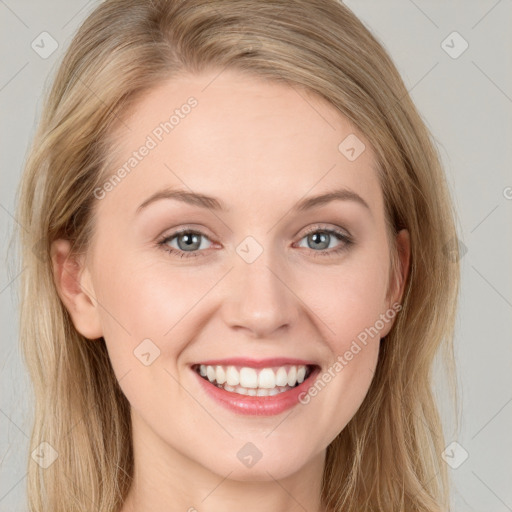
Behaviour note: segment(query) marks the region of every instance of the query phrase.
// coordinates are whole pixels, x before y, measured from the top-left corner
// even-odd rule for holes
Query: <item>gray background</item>
[[[451,414],[441,380],[436,386],[446,429],[447,443],[458,442],[447,450],[454,486],[453,511],[512,512],[512,378],[512,282],[510,268],[512,260],[512,79],[512,1],[351,0],[346,3],[389,51],[439,148],[459,215],[458,226],[461,246],[467,251],[462,258],[462,289],[455,342],[462,413],[460,432],[453,431]],[[14,225],[14,193],[41,108],[41,94],[76,29],[98,2],[70,1],[0,0],[0,15],[3,63],[0,72],[1,138],[0,236],[2,240],[2,265],[0,269],[1,360],[0,433],[0,512],[26,510],[25,493],[27,459],[34,448],[28,445],[32,406],[28,377],[21,363],[16,324],[16,275],[9,272],[7,247]],[[45,30],[58,42],[58,49],[45,59],[30,47]],[[459,56],[465,41],[470,46]]]

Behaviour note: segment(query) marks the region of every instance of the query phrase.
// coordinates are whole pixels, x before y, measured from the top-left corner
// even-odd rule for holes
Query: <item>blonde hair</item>
[[[129,405],[112,370],[104,340],[88,340],[78,333],[56,291],[50,254],[51,242],[61,237],[71,240],[74,253],[85,253],[94,225],[95,189],[102,184],[111,160],[111,137],[123,114],[141,94],[181,73],[228,68],[310,91],[330,102],[365,136],[374,148],[390,234],[406,227],[411,237],[411,265],[402,302],[403,307],[389,335],[382,342],[376,371],[366,398],[351,421],[328,446],[322,492],[325,509],[340,512],[382,511],[431,512],[449,509],[449,480],[441,455],[445,446],[442,426],[431,387],[434,356],[443,348],[453,396],[456,402],[453,350],[452,346],[459,287],[459,264],[454,211],[440,159],[427,129],[411,99],[398,72],[384,48],[347,7],[337,0],[107,0],[96,8],[79,29],[65,55],[47,97],[18,190],[18,220],[25,228],[18,232],[21,267],[19,337],[35,396],[35,414],[31,440],[31,451],[45,440],[59,453],[57,461],[44,470],[29,457],[27,491],[31,512],[119,511],[134,475]],[[400,269],[396,250],[393,246],[391,271]]]

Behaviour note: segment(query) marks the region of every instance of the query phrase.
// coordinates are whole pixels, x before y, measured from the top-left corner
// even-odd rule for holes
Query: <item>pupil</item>
[[[197,243],[198,236],[196,234],[192,234],[188,233],[190,234],[185,234],[181,235],[182,239],[185,239],[185,243],[184,248],[190,248],[192,244]],[[178,242],[180,246],[181,246],[180,239],[181,238],[178,238]],[[184,247],[179,247],[181,249]],[[193,247],[196,248],[198,247]]]
[[[314,243],[318,243],[322,244],[322,243],[326,244],[325,243],[326,238],[327,240],[328,234],[320,232],[316,233],[315,232],[312,236],[314,240]],[[318,237],[322,237],[323,239],[324,240],[317,241]],[[321,247],[324,248],[326,247]]]

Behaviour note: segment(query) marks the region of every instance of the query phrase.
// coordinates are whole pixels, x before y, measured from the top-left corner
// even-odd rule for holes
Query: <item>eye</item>
[[[341,231],[334,229],[320,228],[315,226],[306,233],[302,240],[306,239],[306,244],[312,251],[313,256],[335,256],[346,250],[354,243],[350,236],[347,235]],[[343,242],[332,250],[327,250],[331,242],[337,240]]]
[[[182,257],[194,257],[200,255],[196,251],[201,248],[204,249],[201,245],[201,237],[208,239],[208,237],[201,232],[188,229],[182,229],[166,237],[157,243],[164,250],[172,254],[179,255]],[[175,238],[178,245],[178,247],[174,248],[169,245]]]
[[[334,256],[348,249],[354,242],[349,235],[347,235],[341,231],[334,229],[320,228],[316,226],[307,232],[301,240],[306,239],[311,253],[315,256]],[[157,245],[167,252],[174,255],[178,255],[183,258],[203,256],[204,246],[202,248],[201,238],[210,240],[205,234],[198,231],[185,228],[177,231],[159,241]],[[337,241],[343,242],[333,249],[328,251],[331,241]],[[177,246],[173,247],[169,244],[176,240]]]

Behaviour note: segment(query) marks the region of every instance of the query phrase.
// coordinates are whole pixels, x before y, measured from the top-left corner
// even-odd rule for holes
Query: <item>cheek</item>
[[[367,252],[360,251],[346,259],[343,263],[336,267],[332,266],[327,272],[318,271],[314,273],[305,274],[299,279],[301,284],[298,294],[304,301],[310,310],[316,314],[311,316],[320,320],[316,323],[326,335],[332,351],[337,354],[343,353],[352,340],[356,338],[367,329],[377,326],[377,330],[382,330],[382,325],[379,321],[387,306],[385,300],[388,282],[388,260],[379,256],[383,251]]]
[[[161,348],[165,348],[164,339],[174,338],[173,346],[179,351],[179,339],[176,335],[184,325],[191,326],[193,317],[211,302],[207,296],[225,272],[224,268],[202,266],[167,264],[164,255],[156,260],[134,252],[131,257],[115,255],[115,251],[111,251],[102,261],[95,279],[96,296],[101,305],[99,309],[104,327],[105,338],[123,340],[134,348],[145,338],[153,339]],[[311,269],[301,269],[286,276],[299,299],[296,308],[305,308],[310,311],[310,319],[321,321],[318,327],[332,339],[337,353],[344,351],[344,344],[363,330],[373,325],[382,313],[387,282],[387,261],[381,257],[382,249],[367,247],[350,254],[338,265],[327,265],[320,263],[311,263]]]
[[[341,274],[325,283],[321,287],[323,291],[328,290],[325,296],[319,293],[314,297],[310,297],[314,309],[323,322],[316,322],[324,336],[323,340],[330,355],[328,361],[305,398],[310,405],[319,424],[326,425],[325,438],[332,439],[343,429],[354,416],[364,400],[374,376],[379,354],[382,325],[382,300],[385,281],[379,277],[379,272],[372,274],[362,270],[358,273],[354,267],[351,273]]]
[[[345,264],[336,267],[324,275],[316,273],[315,279],[303,280],[304,286],[300,291],[301,297],[315,315],[311,315],[324,337],[323,341],[330,354],[330,360],[315,382],[315,388],[305,397],[305,401],[309,400],[315,410],[315,417],[329,425],[329,435],[334,437],[350,420],[358,410],[366,395],[372,381],[378,359],[380,344],[380,334],[389,319],[382,320],[382,314],[386,312],[385,298],[387,286],[388,260],[377,255],[383,251],[374,251],[362,252],[346,260]]]
[[[169,361],[172,362],[193,335],[190,330],[201,324],[197,316],[206,302],[202,300],[219,279],[213,272],[199,272],[191,267],[186,267],[172,269],[162,261],[155,262],[134,253],[133,257],[103,259],[101,269],[97,274],[95,288],[100,305],[99,312],[104,330],[104,336],[112,356],[113,362],[123,362],[123,366],[130,367],[135,362],[133,353],[144,340],[151,340],[158,349],[152,349],[158,353],[173,356]],[[146,342],[147,346],[151,348],[151,343]],[[184,329],[188,330],[185,337]]]
[[[104,336],[114,361],[123,359],[128,367],[134,363],[134,350],[146,339],[152,340],[161,352],[175,360],[186,344],[200,329],[205,319],[220,304],[213,304],[214,289],[227,269],[216,267],[172,264],[167,262],[163,253],[159,258],[135,251],[116,251],[111,244],[111,250],[101,260],[94,278],[94,286],[104,329]],[[379,243],[349,252],[339,265],[308,262],[309,269],[300,268],[286,276],[299,300],[284,293],[283,300],[296,300],[296,307],[301,309],[322,334],[332,354],[339,355],[349,350],[351,342],[375,324],[383,310],[387,281],[388,259],[381,257],[384,252]]]

